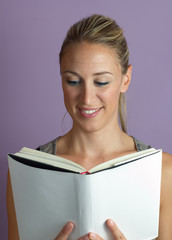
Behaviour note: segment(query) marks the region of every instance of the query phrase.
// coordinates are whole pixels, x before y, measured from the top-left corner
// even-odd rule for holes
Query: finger
[[[113,236],[115,239],[116,240],[121,239],[119,240],[123,239],[121,240],[127,240],[123,234],[119,229],[115,223],[112,219],[108,219],[107,221],[107,225],[111,231]]]
[[[87,235],[81,237],[77,240],[90,240],[89,236],[88,238],[88,233]]]
[[[94,233],[90,233],[78,239],[79,240],[96,240],[94,239],[99,240],[103,240],[101,237]]]
[[[89,233],[88,235],[90,240],[103,240],[103,238],[102,238],[98,235],[94,233]]]
[[[73,229],[74,225],[73,223],[69,222],[63,227],[63,228],[56,238],[53,240],[66,240]]]

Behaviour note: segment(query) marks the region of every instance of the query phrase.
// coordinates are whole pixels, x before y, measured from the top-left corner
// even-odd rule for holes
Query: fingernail
[[[65,230],[70,231],[72,230],[73,226],[73,224],[71,223],[67,223],[65,226]]]
[[[95,234],[94,233],[90,233],[89,236],[90,239],[92,240],[97,239]]]
[[[108,225],[113,226],[114,224],[113,220],[112,219],[108,219]]]

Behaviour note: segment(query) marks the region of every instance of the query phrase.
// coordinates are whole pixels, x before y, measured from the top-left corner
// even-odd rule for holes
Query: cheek
[[[64,99],[65,104],[70,105],[76,100],[77,96],[77,95],[76,91],[75,91],[68,87],[64,87],[63,89]]]
[[[102,92],[101,97],[103,102],[108,103],[106,104],[110,104],[112,105],[118,103],[120,93],[120,89],[116,88],[113,88],[109,89],[105,90],[107,91]]]

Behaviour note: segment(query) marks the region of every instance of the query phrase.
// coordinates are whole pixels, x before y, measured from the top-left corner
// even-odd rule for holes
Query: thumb
[[[68,222],[63,228],[56,238],[53,240],[66,240],[73,229],[74,228],[74,224],[70,222]]]

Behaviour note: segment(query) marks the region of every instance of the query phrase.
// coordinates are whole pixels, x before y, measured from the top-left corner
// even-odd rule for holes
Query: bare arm
[[[13,197],[12,190],[11,181],[9,172],[8,170],[7,187],[7,206],[8,222],[8,240],[19,240],[19,237],[17,223],[15,210]]]
[[[161,197],[160,216],[159,236],[157,239],[158,240],[171,240],[172,238],[172,155],[167,153],[163,153],[162,175],[161,192]]]

